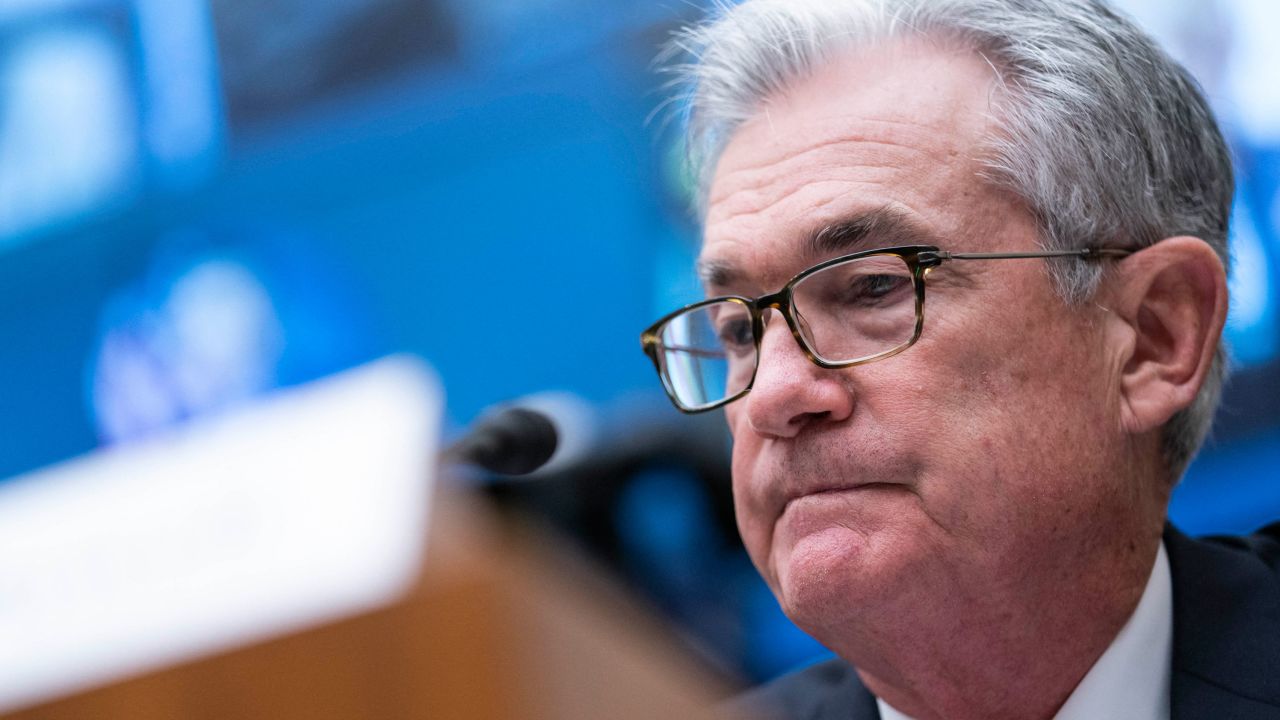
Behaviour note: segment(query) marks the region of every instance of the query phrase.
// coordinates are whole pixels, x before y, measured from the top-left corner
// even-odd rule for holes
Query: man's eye
[[[910,288],[911,282],[909,277],[891,274],[860,275],[851,282],[847,292],[847,301],[860,304],[880,304],[897,298],[904,291]]]
[[[723,346],[729,349],[737,349],[755,346],[750,319],[745,318],[726,320],[718,325],[717,335]]]

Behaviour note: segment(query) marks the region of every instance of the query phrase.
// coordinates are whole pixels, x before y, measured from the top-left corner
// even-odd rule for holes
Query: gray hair
[[[671,53],[690,53],[692,62],[674,67],[684,94],[689,158],[700,181],[699,202],[703,206],[714,165],[733,132],[757,112],[761,103],[847,49],[909,34],[956,39],[989,61],[1001,79],[993,97],[997,130],[986,148],[984,179],[1016,194],[1036,217],[1041,243],[1048,249],[1075,249],[1087,246],[1143,247],[1175,235],[1193,235],[1207,241],[1228,266],[1227,233],[1234,186],[1230,153],[1197,82],[1132,22],[1100,0],[750,0],[736,7],[721,6],[714,19],[678,33]],[[1226,373],[1225,348],[1219,347],[1209,376],[1192,404],[1172,417],[1163,429],[1162,451],[1173,478],[1179,477],[1209,433]],[[1057,290],[1066,302],[1081,303],[1093,295],[1103,275],[1098,263],[1050,262],[1050,271]]]

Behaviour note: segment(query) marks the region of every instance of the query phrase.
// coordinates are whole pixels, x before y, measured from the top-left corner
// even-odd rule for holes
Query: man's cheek
[[[735,517],[740,537],[750,559],[770,587],[776,587],[776,573],[770,559],[773,551],[772,542],[772,525],[758,512],[753,510],[738,495],[738,489],[735,484]]]
[[[742,398],[725,407],[724,411],[727,425],[734,442],[735,454],[739,444],[747,439],[750,429],[746,423],[746,416],[743,410],[744,402]]]

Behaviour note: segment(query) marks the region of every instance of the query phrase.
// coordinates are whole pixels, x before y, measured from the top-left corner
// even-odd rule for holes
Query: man
[[[1192,541],[1165,525],[1169,494],[1207,433],[1224,377],[1220,336],[1227,310],[1227,223],[1233,188],[1227,148],[1195,83],[1141,32],[1098,0],[751,0],[681,37],[691,53],[691,148],[704,169],[705,231],[699,266],[710,300],[666,316],[642,337],[675,404],[688,412],[723,406],[733,435],[734,508],[746,548],[788,615],[839,657],[742,697],[736,712],[799,718],[1280,718],[1280,525],[1245,540]]]

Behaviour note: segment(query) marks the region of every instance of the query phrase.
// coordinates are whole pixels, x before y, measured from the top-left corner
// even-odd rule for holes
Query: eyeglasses
[[[719,296],[686,306],[658,320],[641,334],[641,345],[654,364],[669,397],[680,411],[692,413],[715,409],[749,393],[758,369],[765,310],[774,309],[784,317],[792,334],[810,362],[827,369],[849,368],[896,355],[919,340],[924,322],[925,280],[930,272],[949,260],[1076,258],[1088,261],[1129,256],[1132,250],[1091,248],[1067,251],[992,253],[952,253],[930,246],[901,246],[853,253],[825,261],[798,273],[777,292],[753,299],[739,296]]]

